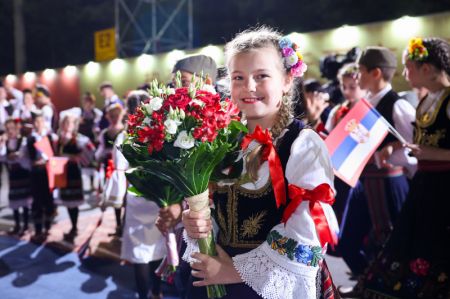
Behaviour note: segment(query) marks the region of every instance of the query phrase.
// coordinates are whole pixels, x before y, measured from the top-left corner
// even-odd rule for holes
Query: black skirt
[[[366,272],[362,280],[358,284],[356,289],[362,293],[363,298],[431,298],[438,299],[450,298],[450,277],[449,266],[450,218],[448,214],[450,210],[449,192],[447,188],[450,183],[450,171],[432,172],[419,171],[415,176],[411,184],[411,189],[391,235],[384,248],[378,257]]]

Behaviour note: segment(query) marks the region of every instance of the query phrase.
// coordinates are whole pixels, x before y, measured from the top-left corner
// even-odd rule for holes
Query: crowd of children
[[[115,235],[122,238],[122,257],[134,264],[139,298],[148,298],[150,281],[154,281],[151,298],[161,298],[159,279],[153,274],[166,252],[161,237],[169,228],[184,227],[184,259],[190,264],[182,262],[175,281],[183,298],[206,298],[205,285],[226,284],[228,298],[336,298],[350,296],[369,298],[448,298],[449,263],[445,248],[449,236],[445,185],[450,179],[450,45],[439,38],[413,39],[403,53],[404,77],[419,92],[419,105],[400,97],[392,88],[391,81],[397,69],[396,54],[384,47],[366,47],[356,61],[343,65],[337,76],[344,101],[333,105],[330,96],[317,80],[299,80],[306,68],[296,45],[268,27],[243,31],[226,45],[226,64],[229,77],[219,78],[220,84],[240,109],[249,131],[249,143],[242,151],[243,174],[239,180],[220,182],[213,188],[214,216],[212,221],[182,205],[175,205],[160,209],[153,203],[136,196],[127,196],[126,172],[128,163],[117,148],[125,139],[127,113],[133,113],[141,102],[150,98],[144,87],[129,93],[124,104],[115,93],[111,83],[101,84],[100,90],[105,99],[103,110],[95,108],[95,97],[87,92],[83,97],[82,106],[57,113],[50,99],[50,91],[44,86],[21,92],[8,85],[0,85],[0,163],[8,174],[0,184],[9,188],[9,206],[13,211],[15,225],[10,233],[19,235],[29,228],[30,208],[34,230],[34,239],[43,242],[48,234],[58,204],[67,207],[72,226],[66,237],[76,237],[79,207],[90,196],[98,196],[97,204],[102,208],[114,207],[117,228]],[[351,187],[333,175],[333,166],[323,140],[361,99],[367,100],[404,139],[400,143],[392,133],[385,138],[367,164],[355,186]],[[183,86],[188,86],[201,73],[216,82],[216,66],[211,58],[199,54],[180,60],[173,70],[181,72]],[[338,291],[334,286],[323,256],[327,250],[327,244],[332,245],[331,254],[341,256],[359,282],[354,289]],[[279,198],[272,186],[273,172],[262,153],[266,146],[274,146],[281,163],[286,191],[286,207],[278,207]],[[49,154],[38,145],[47,140],[54,156],[66,158],[65,176],[52,178],[54,188],[49,187]],[[213,232],[218,242],[218,257],[211,257],[197,253],[196,240]],[[270,129],[270,143],[263,143],[260,139],[260,130]],[[318,225],[317,212],[312,210],[313,205],[321,205],[322,221]],[[287,53],[295,53],[297,60],[293,64]],[[253,225],[247,234],[246,225]],[[332,234],[323,234],[324,227]]]

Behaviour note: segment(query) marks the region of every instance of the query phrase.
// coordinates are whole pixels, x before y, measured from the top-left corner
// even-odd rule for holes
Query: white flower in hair
[[[298,61],[298,57],[294,52],[294,54],[284,58],[288,66],[291,67],[295,65]]]

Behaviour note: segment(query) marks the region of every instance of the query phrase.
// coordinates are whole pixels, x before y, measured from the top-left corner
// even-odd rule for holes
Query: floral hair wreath
[[[359,71],[359,69],[358,65],[354,63],[351,63],[347,65],[344,65],[338,74],[338,77],[342,78],[343,77],[350,77],[355,80],[357,79]]]
[[[422,38],[411,38],[409,42],[407,52],[408,50],[408,55],[409,59],[416,61],[422,61],[428,57],[428,52],[427,48],[423,45],[423,41]]]
[[[306,72],[307,68],[307,64],[303,60],[303,56],[299,51],[297,45],[291,41],[289,37],[285,36],[285,37],[281,38],[279,42],[279,46],[280,46],[284,62],[286,68],[289,69],[291,74],[295,77],[302,77],[305,72]]]

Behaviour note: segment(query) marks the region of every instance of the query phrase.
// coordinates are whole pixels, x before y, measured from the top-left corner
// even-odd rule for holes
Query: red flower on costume
[[[421,258],[417,258],[417,259],[410,262],[410,268],[412,272],[419,276],[426,276],[428,273],[430,266],[429,262]]]
[[[334,119],[334,125],[338,125],[336,124],[347,114],[350,109],[346,106],[342,106],[336,111]]]

